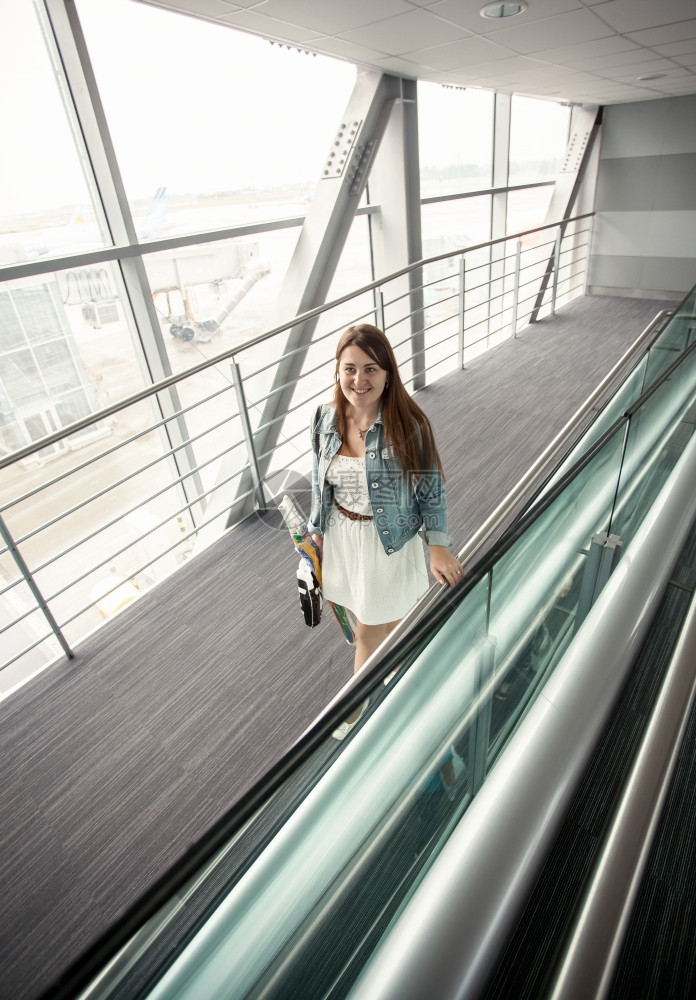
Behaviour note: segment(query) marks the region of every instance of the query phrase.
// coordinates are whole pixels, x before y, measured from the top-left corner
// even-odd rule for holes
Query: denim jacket
[[[378,417],[365,434],[365,460],[368,490],[376,527],[385,552],[390,555],[397,551],[419,531],[430,545],[450,546],[452,539],[447,533],[447,513],[444,484],[438,469],[421,472],[414,484],[404,476],[399,462],[386,446],[381,409]],[[326,479],[327,469],[342,444],[338,431],[335,406],[329,404],[322,407],[321,415],[311,431],[313,452],[312,507],[308,530],[312,534],[323,535],[327,519],[333,504],[333,489]]]

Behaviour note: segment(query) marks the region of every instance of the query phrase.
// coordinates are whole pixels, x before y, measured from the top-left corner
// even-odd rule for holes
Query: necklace
[[[351,418],[357,430],[360,441],[364,440],[365,435],[372,425],[373,421],[371,421],[369,425],[365,429],[360,428],[354,418]]]
[[[368,424],[365,428],[361,428],[358,424],[355,418],[352,414],[349,414],[351,422],[352,422],[356,429],[359,437],[361,441],[364,441],[365,436],[367,432],[373,424],[376,417],[372,418]]]

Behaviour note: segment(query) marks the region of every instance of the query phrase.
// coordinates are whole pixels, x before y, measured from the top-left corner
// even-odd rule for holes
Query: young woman
[[[447,515],[442,467],[428,418],[407,392],[401,380],[393,351],[383,331],[367,323],[349,327],[340,338],[336,352],[336,382],[333,404],[324,406],[312,430],[313,462],[313,496],[309,530],[322,553],[323,598],[350,609],[357,619],[356,672],[429,587],[420,531],[430,547],[430,570],[437,581],[453,586],[462,577],[461,563],[448,551]],[[358,720],[360,711],[342,725],[348,729]]]

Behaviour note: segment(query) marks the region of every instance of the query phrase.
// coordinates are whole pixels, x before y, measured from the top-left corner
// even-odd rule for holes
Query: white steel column
[[[562,239],[567,226],[567,220],[572,214],[574,204],[582,185],[587,166],[591,159],[593,148],[601,127],[602,115],[602,108],[594,105],[585,105],[573,109],[572,120],[566,155],[553,191],[544,222],[546,224],[560,219],[560,234]],[[540,288],[530,318],[530,323],[537,320],[554,268],[554,259],[553,254],[547,264],[546,271],[541,280]]]
[[[96,212],[101,215],[102,224],[116,246],[135,246],[138,242],[112,141],[74,0],[43,0],[60,61],[56,74],[69,118],[72,122],[88,185],[93,194]],[[157,381],[172,374],[142,257],[130,256],[118,261],[123,284],[120,289],[122,303],[130,308],[141,342],[144,360],[144,374],[147,381]],[[188,439],[185,417],[179,417],[168,422],[166,429],[169,447],[177,447]],[[173,387],[156,397],[162,417],[170,417],[180,409],[177,389]],[[196,463],[191,447],[183,445],[174,456],[177,476],[184,476]],[[192,491],[183,490],[187,501],[201,495],[202,489],[198,473],[191,473]]]
[[[510,149],[511,95],[495,93],[493,155],[493,173],[492,184],[494,189],[507,189],[509,178],[509,153]],[[489,295],[489,316],[502,311],[505,291],[505,243],[500,243],[491,248],[490,288]],[[491,239],[498,239],[506,236],[507,224],[508,190],[499,190],[492,195],[491,218]],[[495,328],[499,329],[503,325],[502,318],[496,322]],[[492,333],[490,317],[487,332]]]
[[[373,221],[375,276],[392,273],[411,263],[422,259],[417,90],[416,80],[400,80],[400,95],[396,101],[370,177],[370,193],[373,201],[380,206],[380,215]],[[387,300],[407,294],[409,317],[413,363],[413,389],[421,388],[425,383],[423,272],[419,269],[390,284],[385,296]],[[389,325],[389,312],[387,308],[385,322]]]

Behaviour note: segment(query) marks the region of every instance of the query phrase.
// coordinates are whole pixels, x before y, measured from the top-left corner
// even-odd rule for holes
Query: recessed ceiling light
[[[668,75],[665,73],[653,73],[655,74],[644,75],[637,78],[640,81],[650,81],[664,78]]]
[[[485,18],[502,18],[515,16],[523,12],[527,9],[527,2],[504,2],[502,3],[490,3],[481,8],[479,15]]]

